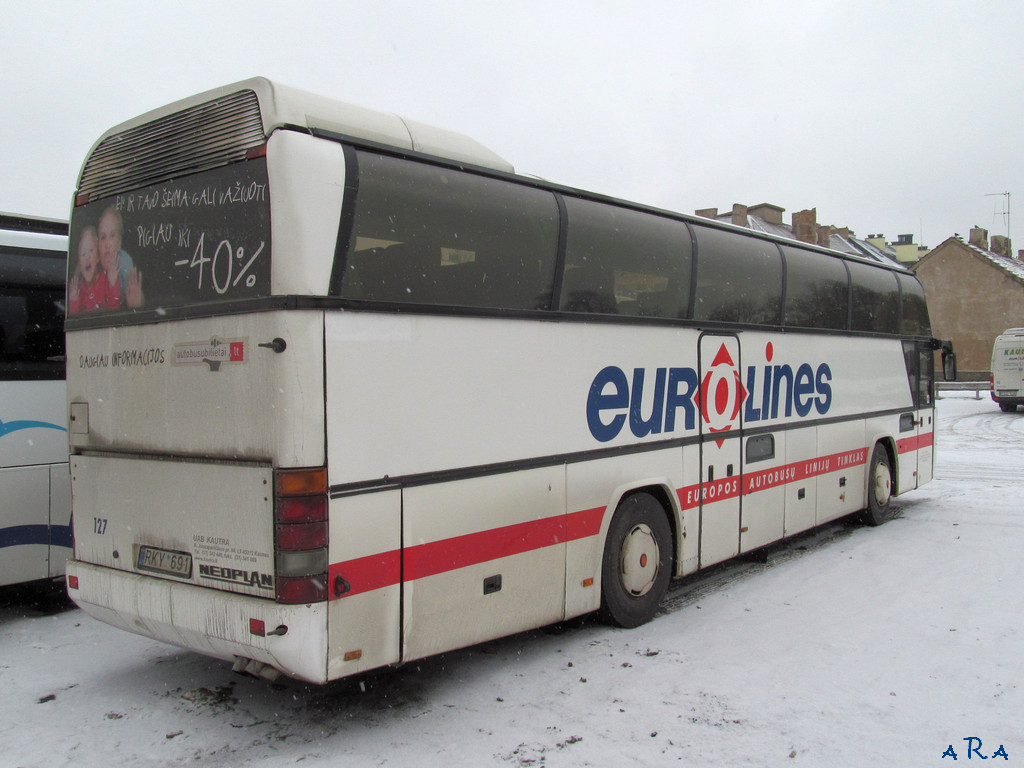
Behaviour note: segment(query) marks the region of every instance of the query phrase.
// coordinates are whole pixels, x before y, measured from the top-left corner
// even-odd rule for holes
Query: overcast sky
[[[1007,234],[1007,198],[988,194],[1010,192],[1011,234],[1024,231],[1024,60],[1024,4],[1017,0],[744,2],[529,0],[342,1],[281,0],[126,0],[62,2],[0,1],[0,210],[66,219],[84,155],[105,130],[130,117],[185,96],[255,75],[468,134],[514,164],[518,171],[577,187],[678,211],[770,202],[792,212],[816,206],[819,223],[851,227],[859,236],[913,233],[916,242],[931,246],[974,225]]]

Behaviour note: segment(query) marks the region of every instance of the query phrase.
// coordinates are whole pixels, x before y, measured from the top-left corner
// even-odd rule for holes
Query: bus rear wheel
[[[602,599],[599,614],[602,620],[615,626],[630,628],[646,623],[653,617],[667,590],[672,570],[672,537],[665,510],[652,495],[640,492],[624,498],[616,510],[608,531],[602,563]]]
[[[868,525],[878,526],[890,519],[892,512],[891,504],[892,492],[892,475],[888,451],[880,444],[876,444],[873,450],[869,469],[867,506],[861,516]]]

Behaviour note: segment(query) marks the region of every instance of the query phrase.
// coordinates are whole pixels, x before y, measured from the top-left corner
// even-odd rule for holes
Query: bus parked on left
[[[70,488],[65,400],[65,353],[63,327],[65,312],[65,274],[68,224],[63,221],[0,213],[0,586],[41,580],[62,576],[72,546]]]

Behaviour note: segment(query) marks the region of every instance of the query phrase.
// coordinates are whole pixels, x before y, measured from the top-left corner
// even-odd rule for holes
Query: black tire
[[[1016,412],[1017,408],[1017,404],[1000,402],[999,405],[1001,411],[1009,413],[1010,412]]]
[[[599,615],[604,622],[620,627],[631,628],[647,623],[655,614],[666,592],[671,578],[673,558],[671,532],[664,508],[652,495],[640,492],[629,496],[622,500],[616,510],[608,531],[602,563],[602,600]]]
[[[891,518],[893,507],[891,502],[893,481],[889,455],[884,446],[880,444],[876,444],[873,450],[869,467],[867,506],[862,514],[862,518],[868,525],[877,526],[882,524]]]

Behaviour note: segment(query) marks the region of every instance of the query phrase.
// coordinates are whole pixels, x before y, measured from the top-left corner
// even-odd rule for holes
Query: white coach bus
[[[65,273],[67,256],[67,222],[0,212],[0,586],[61,576],[71,549],[71,505],[64,372]]]
[[[69,593],[89,614],[124,629],[234,662],[236,670],[322,682],[597,611],[614,625],[635,626],[652,618],[670,580],[858,510],[876,525],[888,516],[891,497],[930,480],[933,468],[933,342],[922,285],[903,269],[515,175],[512,166],[466,137],[255,79],[197,96],[133,119],[102,136],[83,165],[71,226],[72,256],[96,239],[106,283],[94,292],[84,276],[66,325],[75,554],[68,568]]]

